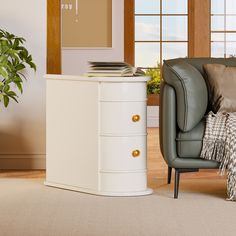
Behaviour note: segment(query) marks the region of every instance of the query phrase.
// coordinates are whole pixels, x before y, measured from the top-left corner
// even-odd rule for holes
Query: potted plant
[[[18,37],[4,30],[0,30],[0,102],[3,102],[5,107],[7,107],[11,98],[13,100],[17,102],[18,96],[15,90],[17,90],[21,93],[23,93],[23,87],[22,89],[23,80],[26,79],[25,75],[23,70],[28,66],[36,72],[36,66],[32,60],[32,57],[24,46],[25,39],[21,37]]]
[[[160,69],[160,64],[158,64],[157,68],[150,68],[146,70],[145,75],[150,76],[151,78],[151,80],[147,82],[147,89],[148,99],[147,104],[150,106],[155,106],[159,105],[159,101],[160,87],[161,80]]]

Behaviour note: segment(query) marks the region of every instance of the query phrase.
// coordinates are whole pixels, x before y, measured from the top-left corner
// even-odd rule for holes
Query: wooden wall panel
[[[134,42],[135,38],[134,19],[134,0],[124,0],[124,61],[132,65],[134,65],[134,56],[135,46]]]
[[[189,49],[188,51],[189,57],[210,57],[210,33],[211,29],[210,24],[210,0],[189,0]]]
[[[60,0],[47,0],[47,73],[50,74],[61,74],[61,11]]]

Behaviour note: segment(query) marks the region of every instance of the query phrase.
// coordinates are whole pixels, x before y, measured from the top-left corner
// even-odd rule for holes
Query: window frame
[[[137,13],[137,15],[134,11],[134,16],[142,16],[146,17],[153,16],[159,16],[160,18],[160,39],[158,40],[135,40],[134,38],[134,44],[139,43],[159,43],[160,45],[160,58],[159,56],[160,62],[160,68],[162,67],[163,61],[163,43],[187,43],[187,47],[188,45],[188,31],[187,34],[187,40],[163,40],[163,17],[168,16],[186,16],[187,18],[187,23],[188,21],[188,10],[187,13],[177,14],[179,13],[174,14],[162,13],[163,9],[162,8],[163,0],[160,0],[160,13],[151,14]],[[158,67],[146,67],[142,66],[139,68],[146,69],[152,68],[154,69]],[[187,50],[188,52],[188,49]]]
[[[235,26],[235,30],[227,30],[226,27],[226,20],[227,16],[235,16],[236,18],[236,13],[234,14],[227,14],[226,9],[227,4],[227,0],[224,0],[224,12],[223,14],[219,14],[210,12],[211,19],[212,17],[213,16],[223,16],[224,20],[224,30],[212,30],[212,26],[211,28],[210,35],[210,40],[211,46],[213,42],[219,43],[223,43],[224,47],[224,58],[227,58],[227,42],[233,42],[235,43],[236,41],[227,41],[226,39],[226,35],[229,33],[234,33],[236,36],[236,28]],[[222,41],[217,41],[219,40],[213,41],[212,38],[212,33],[220,33],[224,34],[224,40]],[[211,9],[210,10],[211,12]],[[212,55],[212,52],[211,53]]]
[[[210,0],[188,0],[188,57],[210,57],[211,48],[210,47],[210,29],[211,31],[210,24]],[[134,0],[124,0],[124,10],[125,8],[124,15],[124,61],[134,66],[135,48],[134,50],[135,44],[134,32],[135,14],[135,5]]]
[[[61,4],[60,0],[47,0],[47,73],[50,74],[61,74]]]

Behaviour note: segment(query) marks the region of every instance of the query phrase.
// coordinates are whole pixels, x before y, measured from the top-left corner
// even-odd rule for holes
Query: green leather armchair
[[[184,58],[182,59],[174,59],[164,61],[163,68],[163,80],[161,88],[160,105],[160,145],[162,154],[168,166],[168,185],[171,181],[171,176],[172,168],[175,168],[175,179],[174,198],[178,198],[179,182],[180,174],[184,172],[190,172],[197,171],[200,169],[209,169],[218,168],[218,163],[214,161],[204,160],[200,158],[200,155],[205,127],[205,123],[204,116],[208,113],[211,108],[208,102],[210,96],[208,87],[205,79],[206,75],[203,70],[203,64],[223,64],[229,66],[236,66],[236,58],[230,58],[226,59],[222,58]]]

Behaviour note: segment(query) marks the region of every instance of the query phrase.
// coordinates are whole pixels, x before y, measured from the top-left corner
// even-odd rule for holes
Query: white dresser
[[[89,78],[77,76],[55,75],[46,75],[47,83],[47,134],[46,185],[100,195],[115,196],[133,196],[151,194],[152,190],[147,188],[147,165],[146,160],[147,156],[146,105],[146,82],[150,77],[104,77]]]

